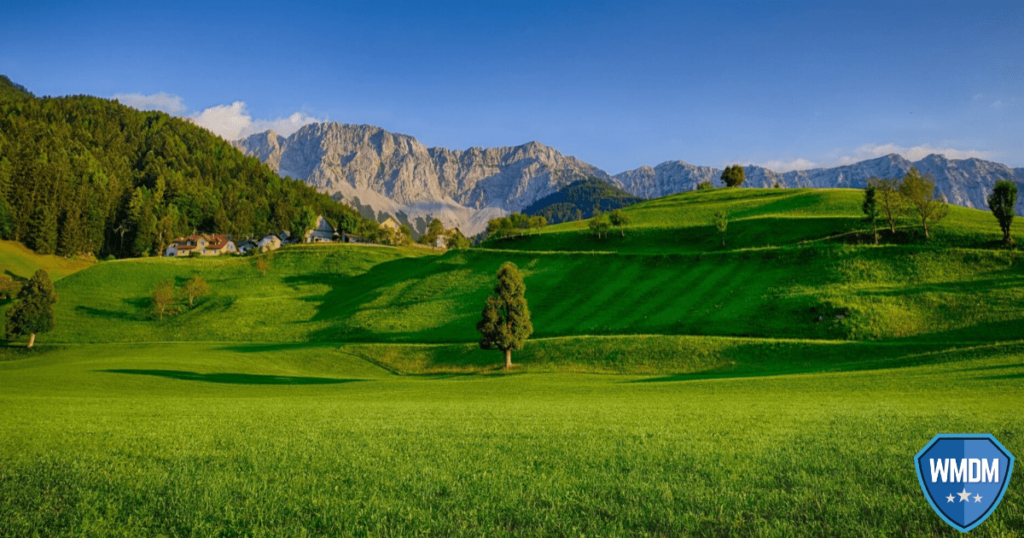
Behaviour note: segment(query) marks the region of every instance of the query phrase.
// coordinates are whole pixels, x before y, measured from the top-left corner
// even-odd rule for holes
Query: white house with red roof
[[[176,238],[165,251],[165,257],[185,257],[193,255],[208,256],[218,256],[224,254],[237,254],[238,251],[234,242],[230,240],[228,236],[223,234],[199,234]]]

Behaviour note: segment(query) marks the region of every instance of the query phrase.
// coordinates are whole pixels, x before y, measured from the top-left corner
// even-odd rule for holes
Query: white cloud
[[[181,97],[177,95],[161,92],[156,94],[146,95],[134,93],[128,94],[117,94],[112,97],[125,105],[141,110],[160,110],[173,115],[184,117],[229,141],[237,140],[261,132],[272,130],[283,136],[289,136],[306,124],[324,121],[300,112],[296,112],[287,117],[272,119],[254,119],[247,109],[246,102],[236,101],[229,105],[219,105],[186,115],[188,108]]]
[[[858,148],[850,155],[844,155],[836,159],[836,165],[852,164],[863,160],[875,158],[891,154],[899,154],[911,161],[917,161],[931,154],[937,154],[942,155],[949,159],[967,159],[972,158],[989,159],[995,156],[994,152],[975,150],[965,150],[948,147],[944,148],[927,145],[921,145],[910,147],[890,143],[886,144],[865,145]]]
[[[251,135],[269,130],[273,130],[282,136],[289,136],[303,126],[307,124],[323,121],[298,111],[287,117],[269,120],[265,119],[253,119],[244,101],[236,101],[230,105],[220,105],[208,108],[189,117],[192,121],[227,140],[237,140]]]
[[[181,97],[176,95],[161,92],[156,94],[146,95],[134,93],[126,94],[117,94],[112,97],[125,105],[141,110],[159,110],[171,114],[177,115],[186,112],[187,108],[184,104]]]
[[[789,161],[783,160],[773,160],[756,163],[748,163],[766,168],[773,171],[782,173],[797,170],[804,170],[821,167],[816,162],[801,158],[797,158]]]

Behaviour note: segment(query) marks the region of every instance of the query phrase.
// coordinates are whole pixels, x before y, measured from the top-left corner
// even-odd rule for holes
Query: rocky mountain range
[[[233,143],[245,153],[260,159],[281,175],[300,179],[357,208],[362,214],[382,220],[390,214],[421,233],[432,218],[439,218],[447,227],[459,227],[465,234],[475,234],[486,228],[486,220],[520,210],[574,182],[594,176],[641,198],[653,198],[695,189],[702,180],[717,183],[723,170],[671,160],[653,167],[645,166],[612,176],[601,169],[534,141],[515,147],[454,149],[428,148],[409,135],[391,133],[375,126],[332,123],[318,123],[305,126],[287,138],[268,131]],[[929,155],[916,163],[892,154],[844,166],[779,173],[759,166],[746,166],[746,186],[761,187],[863,188],[870,177],[901,177],[912,167],[935,178],[938,194],[954,205],[985,209],[987,195],[997,180],[1024,181],[1024,168],[1012,169],[1002,164],[978,159],[950,160],[940,155]],[[1024,213],[1024,195],[1018,203],[1018,214]]]
[[[390,214],[422,234],[431,218],[439,218],[448,227],[459,227],[465,234],[475,234],[486,228],[487,220],[516,211],[572,182],[592,176],[612,182],[607,172],[536,142],[513,147],[491,148],[471,148],[463,151],[426,147],[411,136],[392,133],[374,126],[321,123],[307,125],[285,139],[271,130],[234,143],[245,153],[257,157],[281,175],[303,180],[379,220]]]

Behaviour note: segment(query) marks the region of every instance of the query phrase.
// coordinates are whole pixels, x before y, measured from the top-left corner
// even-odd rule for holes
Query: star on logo
[[[951,494],[947,497],[947,502],[950,502],[948,503],[954,502],[954,496],[955,495]]]
[[[964,488],[962,492],[961,492],[955,494],[960,496],[960,502],[969,502],[970,497],[970,493],[966,492],[966,488]]]
[[[982,497],[979,495],[975,495],[974,498],[976,503],[982,502],[981,501]]]

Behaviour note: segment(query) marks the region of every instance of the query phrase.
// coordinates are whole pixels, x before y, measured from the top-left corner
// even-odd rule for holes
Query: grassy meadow
[[[494,536],[954,536],[921,496],[911,457],[938,432],[992,432],[1013,454],[1024,454],[1024,306],[1024,254],[998,248],[999,230],[990,213],[956,207],[925,242],[907,220],[878,246],[869,243],[860,214],[861,192],[851,190],[723,189],[676,195],[631,206],[625,236],[589,237],[585,223],[563,223],[530,236],[442,254],[424,249],[345,245],[290,246],[275,253],[264,276],[253,258],[120,260],[58,274],[57,329],[39,336],[37,348],[0,347],[0,535],[190,536],[425,535]],[[523,270],[535,332],[508,374],[500,371],[500,352],[478,350],[475,326],[499,265],[511,259]],[[1018,477],[994,515],[972,534],[999,537],[1024,535],[1024,487]],[[191,309],[181,299],[162,321],[151,312],[150,293],[163,280],[180,286],[200,274],[212,290]],[[43,262],[2,244],[0,269],[19,275]],[[711,228],[710,216],[719,209],[731,214],[725,248]]]
[[[930,509],[917,486],[912,457],[937,431],[990,431],[1016,454],[1024,447],[1024,417],[1013,404],[1024,399],[1024,354],[1019,347],[963,355],[947,362],[852,372],[714,379],[656,376],[567,374],[394,376],[335,346],[171,345],[86,345],[48,350],[0,365],[0,534],[15,536],[50,535],[144,536],[465,535],[577,536],[581,535],[736,536],[956,536]],[[1024,481],[1013,481],[998,511],[971,535],[1016,537],[1024,533]]]

